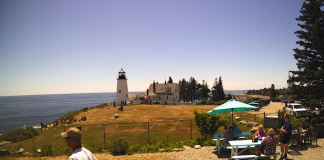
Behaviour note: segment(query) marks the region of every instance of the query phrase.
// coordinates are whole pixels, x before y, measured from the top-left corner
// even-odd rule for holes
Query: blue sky
[[[273,84],[278,88],[287,87],[288,70],[297,70],[296,61],[293,56],[293,48],[300,47],[295,43],[298,39],[294,33],[298,28],[296,19],[299,15],[303,0],[273,0],[269,1],[251,0],[229,0],[225,1],[215,0],[198,1],[194,0],[100,0],[93,1],[79,0],[62,1],[64,0],[51,1],[31,0],[26,1],[10,0],[0,0],[0,96],[18,95],[77,93],[104,92],[115,92],[117,85],[117,75],[121,68],[125,69],[128,80],[128,91],[145,91],[153,80],[163,83],[170,75],[175,83],[184,78],[188,80],[192,76],[199,82],[206,80],[211,88],[215,78],[222,76],[223,84],[225,90],[257,89],[269,87]]]

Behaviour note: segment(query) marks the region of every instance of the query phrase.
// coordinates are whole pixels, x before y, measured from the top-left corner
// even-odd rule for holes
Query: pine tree
[[[208,100],[209,96],[210,89],[208,87],[207,83],[203,80],[200,91],[200,97],[201,99],[205,99]]]
[[[187,99],[188,95],[187,97],[188,87],[187,82],[184,78],[180,81],[179,82],[179,88],[180,90],[179,95],[179,99],[184,101],[185,102],[186,102],[188,98]]]
[[[173,81],[170,75],[169,78],[169,79],[167,83],[173,83]]]
[[[270,95],[269,95],[271,99],[275,98],[276,96],[276,92],[274,84],[272,84],[270,90]]]
[[[324,75],[324,13],[321,9],[324,5],[323,6],[324,0],[306,0],[303,4],[300,11],[301,15],[295,20],[302,22],[297,25],[301,27],[301,30],[296,31],[295,33],[300,40],[295,42],[301,46],[301,49],[297,48],[294,49],[295,52],[294,57],[298,62],[297,63],[298,71],[289,71],[289,76],[287,82],[292,95],[293,95],[298,99],[303,100],[303,104],[307,107],[313,107],[316,103],[324,101],[324,81],[323,83]]]
[[[229,93],[227,97],[228,100],[232,99],[232,97],[230,93]]]
[[[212,90],[213,97],[212,98],[213,101],[218,101],[225,100],[226,97],[224,91],[222,84],[222,81],[221,76],[217,82],[217,79],[215,79],[215,82],[213,87]]]

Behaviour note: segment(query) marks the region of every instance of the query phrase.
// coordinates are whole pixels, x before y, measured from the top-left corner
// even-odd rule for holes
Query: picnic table
[[[221,146],[219,145],[219,141],[225,140],[225,138],[223,138],[224,134],[215,134],[213,135],[214,139],[212,140],[216,141],[216,148],[222,148],[226,146]],[[252,133],[248,132],[242,132],[240,133],[234,133],[234,137],[247,137],[252,135]],[[218,154],[220,154],[220,149],[218,149]]]
[[[237,156],[239,155],[243,152],[251,147],[254,147],[258,145],[261,145],[261,143],[264,138],[265,137],[260,137],[258,141],[259,142],[254,142],[251,140],[237,140],[229,141],[229,142],[231,149],[231,159],[233,156]],[[242,151],[238,153],[238,149],[240,148],[244,148],[243,149]]]

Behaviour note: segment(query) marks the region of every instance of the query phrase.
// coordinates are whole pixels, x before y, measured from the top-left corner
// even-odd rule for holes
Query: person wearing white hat
[[[81,131],[75,127],[71,127],[67,132],[63,132],[62,131],[61,136],[65,138],[67,145],[67,146],[71,148],[73,152],[71,156],[70,155],[69,160],[97,160],[93,154],[87,149],[83,147],[82,148],[81,142],[82,134],[81,136]]]
[[[242,133],[242,132],[238,126],[237,125],[235,121],[233,121],[232,125],[234,133]]]

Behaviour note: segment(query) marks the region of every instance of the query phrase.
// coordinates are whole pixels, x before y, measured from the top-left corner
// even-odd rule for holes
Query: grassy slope
[[[72,126],[78,126],[82,125],[82,131],[83,137],[82,144],[90,145],[93,143],[104,143],[104,131],[102,123],[109,123],[105,125],[105,137],[107,143],[118,138],[124,138],[132,144],[138,143],[143,144],[147,143],[148,137],[148,132],[147,123],[127,124],[110,124],[114,123],[143,122],[152,121],[158,121],[180,119],[194,119],[193,110],[196,109],[200,112],[206,112],[218,106],[212,105],[135,105],[132,106],[125,106],[123,112],[118,111],[117,108],[110,107],[100,108],[96,108],[87,112],[83,112],[76,116],[77,121],[83,116],[87,116],[87,121],[83,122],[76,122],[66,126],[62,125],[56,128],[50,128],[39,136],[35,137],[33,143],[33,139],[28,140],[14,144],[8,144],[0,148],[4,148],[10,146],[17,146],[21,145],[25,148],[33,148],[33,144],[35,144],[35,148],[41,148],[42,145],[49,143],[55,148],[65,145],[65,141],[60,135],[60,133]],[[150,141],[180,141],[190,139],[190,121],[180,121],[178,122],[168,122],[150,123]],[[193,139],[200,135],[193,120]],[[241,119],[249,121],[254,121],[254,116],[245,116]],[[243,125],[238,124],[242,131],[249,131],[250,129]],[[263,125],[263,118],[257,118],[258,123]],[[219,114],[221,117],[230,116],[229,112],[224,114]],[[119,118],[115,119],[111,119],[115,114],[119,114]],[[224,128],[220,128],[218,133],[224,132]],[[250,114],[243,111],[243,115]],[[240,111],[235,113],[239,115]],[[98,124],[96,125],[89,125],[91,124]]]

